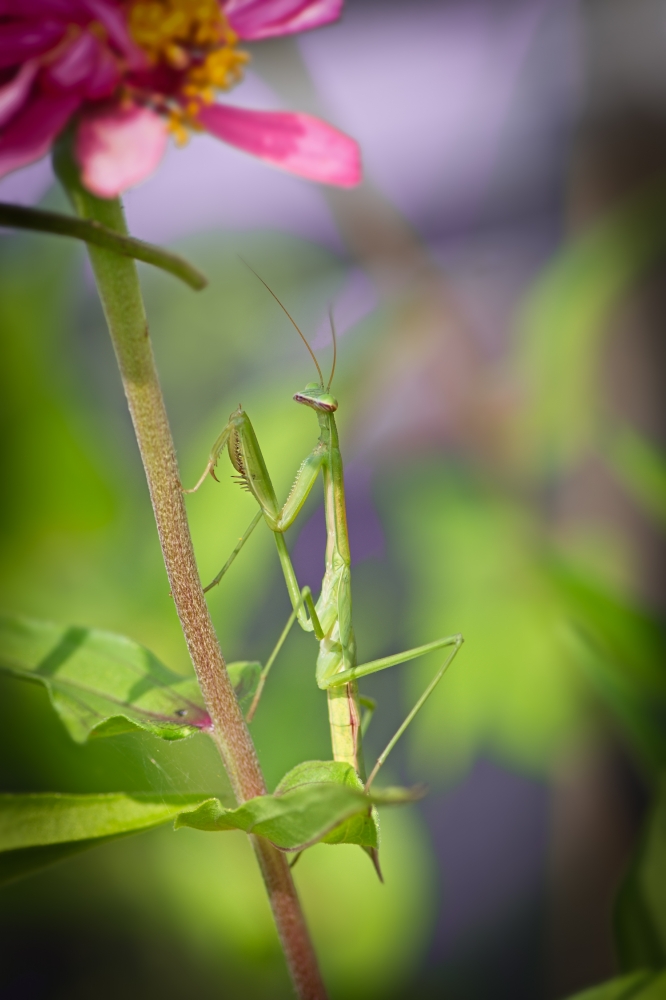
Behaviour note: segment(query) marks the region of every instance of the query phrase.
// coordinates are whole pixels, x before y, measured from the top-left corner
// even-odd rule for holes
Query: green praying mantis
[[[313,349],[283,304],[265,281],[250,268],[283,310],[305,344],[315,364],[319,378],[294,395],[293,400],[315,411],[321,431],[316,445],[300,466],[285,504],[280,507],[250,419],[240,405],[232,414],[213,446],[206,468],[196,485],[185,493],[196,493],[209,474],[213,475],[220,455],[226,447],[240,486],[252,494],[260,508],[227,562],[206,590],[219,583],[262,517],[273,533],[293,611],[272,653],[262,670],[256,692],[247,714],[248,723],[253,718],[269,672],[295,620],[306,632],[313,632],[319,644],[315,678],[319,688],[327,692],[333,759],[351,764],[367,791],[389,753],[436,687],[464,640],[459,633],[389,656],[358,665],[352,618],[351,563],[346,514],[343,466],[335,417],[339,404],[330,391],[337,359],[337,347],[332,314],[331,324],[334,352],[331,374],[326,384]],[[377,760],[367,778],[363,757],[362,739],[376,704],[358,693],[358,679],[444,648],[450,649],[437,672]],[[308,587],[300,588],[283,535],[295,521],[320,473],[323,477],[327,539],[324,578],[316,605]]]

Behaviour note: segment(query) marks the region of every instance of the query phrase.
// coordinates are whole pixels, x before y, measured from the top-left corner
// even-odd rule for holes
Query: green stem
[[[88,249],[116,355],[144,467],[174,603],[213,726],[211,735],[219,750],[238,802],[267,793],[255,749],[232,688],[199,580],[176,461],[175,451],[156,369],[134,260],[91,244]],[[286,857],[264,839],[252,837],[290,973],[298,996],[308,1000],[325,1000],[325,991]],[[124,236],[127,232],[120,200],[100,200],[82,188],[66,144],[61,144],[55,155],[55,168],[79,216],[94,220]]]
[[[121,235],[104,226],[97,220],[88,221],[56,213],[0,202],[0,225],[71,237],[153,265],[176,276],[196,290],[200,290],[207,286],[206,277],[182,258],[153,245],[126,235]]]

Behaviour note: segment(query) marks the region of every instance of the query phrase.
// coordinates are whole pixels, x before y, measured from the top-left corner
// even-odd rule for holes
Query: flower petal
[[[80,0],[0,0],[0,15],[28,19],[32,18],[57,17],[67,23],[76,18],[77,14],[80,13],[81,4]]]
[[[6,124],[22,106],[25,102],[38,69],[39,65],[36,59],[23,64],[12,80],[0,87],[0,127]]]
[[[140,47],[136,45],[129,33],[127,22],[127,13],[123,8],[113,3],[109,3],[104,0],[82,0],[85,6],[95,20],[99,21],[107,31],[109,39],[115,47],[126,58],[129,69],[136,71],[147,68],[148,62],[146,55]]]
[[[64,23],[48,20],[44,20],[37,23],[24,21],[12,22],[0,22],[0,68],[18,65],[30,58],[42,54],[56,44],[64,34],[66,27]]]
[[[80,98],[75,95],[40,95],[36,97],[9,123],[0,136],[0,177],[16,169],[39,159],[47,153],[56,137],[80,104]]]
[[[244,40],[257,40],[290,34],[318,27],[337,19],[341,12],[343,0],[227,0],[223,4],[224,12],[232,28]]]
[[[168,137],[165,121],[148,108],[131,107],[126,109],[113,108],[84,117],[78,128],[75,146],[75,154],[82,171],[82,183],[93,193],[104,198],[112,198],[149,176],[157,167],[165,151]]]
[[[46,70],[42,78],[48,87],[64,90],[74,90],[88,99],[96,100],[109,96],[113,91],[120,77],[119,70],[113,57],[108,50],[92,32],[84,31],[71,41],[60,55]]]
[[[353,139],[317,118],[304,114],[252,111],[220,104],[203,107],[197,118],[205,129],[224,141],[292,173],[315,181],[346,187],[356,186],[361,180],[360,148]]]

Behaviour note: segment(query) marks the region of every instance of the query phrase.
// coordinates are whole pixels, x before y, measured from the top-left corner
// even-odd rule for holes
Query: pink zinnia
[[[75,153],[87,188],[101,197],[113,197],[149,175],[162,159],[170,132],[180,144],[194,131],[207,131],[228,143],[291,172],[316,181],[348,187],[360,182],[359,149],[353,140],[317,118],[303,114],[251,111],[214,102],[216,93],[238,83],[248,56],[237,48],[238,39],[250,41],[298,32],[327,23],[338,17],[343,0],[50,0],[0,0],[0,177],[45,155],[69,121],[76,117]]]

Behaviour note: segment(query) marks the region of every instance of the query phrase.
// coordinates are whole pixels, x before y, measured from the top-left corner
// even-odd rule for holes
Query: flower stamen
[[[190,130],[198,128],[196,118],[201,108],[214,103],[216,90],[228,90],[242,80],[244,66],[249,60],[249,54],[237,50],[238,37],[229,25],[217,0],[133,0],[130,7],[128,23],[131,37],[144,50],[152,66],[163,65],[182,75],[177,89],[183,100],[183,108],[169,108],[167,113],[168,127],[179,146],[187,141]]]

